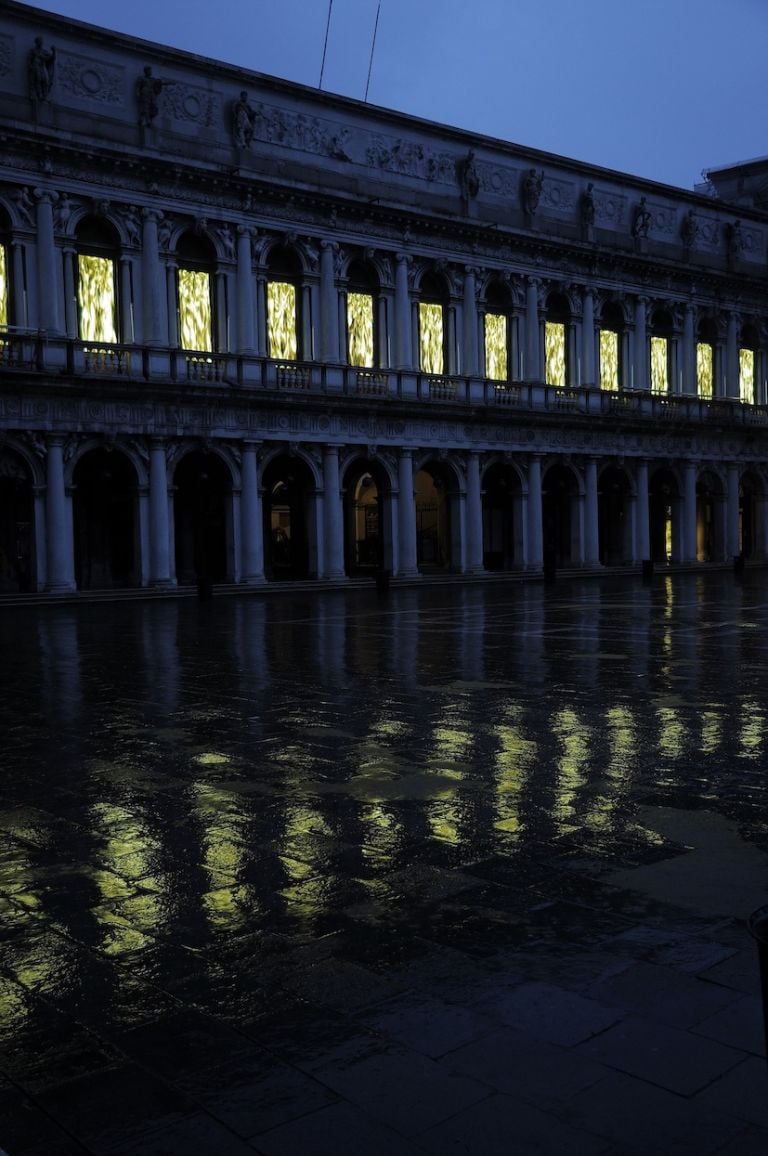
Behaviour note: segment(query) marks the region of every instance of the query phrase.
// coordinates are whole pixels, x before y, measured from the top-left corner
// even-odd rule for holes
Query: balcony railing
[[[612,391],[589,387],[558,387],[534,381],[501,382],[458,375],[430,375],[414,370],[374,369],[309,362],[287,362],[252,356],[149,347],[87,343],[37,331],[6,328],[0,329],[0,379],[17,380],[46,374],[47,382],[70,378],[123,380],[139,391],[147,384],[211,387],[226,392],[232,389],[343,398],[354,406],[360,399],[437,407],[493,407],[502,421],[506,411],[538,413],[543,420],[581,421],[599,417],[618,421],[768,427],[768,404],[751,405],[734,398],[707,398],[636,391]]]

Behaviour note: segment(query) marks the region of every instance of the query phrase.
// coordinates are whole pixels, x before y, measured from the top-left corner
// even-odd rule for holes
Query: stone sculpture
[[[539,174],[533,167],[524,178],[522,190],[522,203],[524,212],[529,216],[533,216],[537,210],[541,194],[544,177],[543,169]]]
[[[247,91],[241,91],[238,100],[233,104],[232,113],[232,130],[236,146],[241,149],[249,149],[254,135],[254,127],[256,116],[256,112],[250,104],[248,98]]]
[[[646,208],[646,198],[643,196],[636,208],[632,228],[632,235],[637,239],[647,239],[649,235],[652,219],[650,211]]]
[[[53,84],[56,55],[55,47],[45,50],[41,37],[35,37],[34,46],[29,54],[28,69],[29,91],[30,99],[40,102],[46,102],[50,100],[50,95]]]
[[[145,66],[142,75],[137,82],[136,90],[139,113],[139,126],[143,128],[151,127],[159,111],[159,97],[165,82],[153,76],[151,66]]]

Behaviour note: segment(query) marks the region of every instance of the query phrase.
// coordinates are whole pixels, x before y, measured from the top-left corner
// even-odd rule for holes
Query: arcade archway
[[[137,480],[135,468],[129,459],[118,450],[94,449],[85,453],[76,463],[72,476],[73,488],[74,548],[76,584],[80,590],[130,587],[137,584]]]
[[[33,587],[34,560],[33,505],[32,480],[29,469],[21,457],[8,448],[0,447],[0,592],[13,593],[30,591]]]
[[[175,493],[174,506],[177,581],[182,585],[201,581],[220,582],[231,580],[230,542],[231,500],[232,481],[229,471],[223,460],[214,452],[194,451],[185,455],[177,465],[174,476]]]
[[[310,573],[310,503],[314,496],[315,486],[309,466],[299,457],[285,454],[273,459],[263,471],[263,489],[265,573],[270,580],[298,580],[307,578]]]
[[[553,465],[545,473],[542,480],[542,518],[544,566],[561,566],[578,565],[580,558],[578,503],[579,488],[577,479],[572,469],[563,465]]]
[[[520,477],[511,466],[498,462],[489,467],[483,478],[482,513],[483,519],[483,567],[488,571],[509,570],[522,563],[522,544],[519,533],[522,522],[520,515],[521,495]]]

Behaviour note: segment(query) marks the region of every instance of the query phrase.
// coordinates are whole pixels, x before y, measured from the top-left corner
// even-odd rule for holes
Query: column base
[[[239,584],[250,587],[262,586],[267,584],[267,580],[263,574],[256,575],[251,575],[240,578]]]
[[[73,582],[60,582],[45,585],[45,592],[53,594],[58,594],[77,593],[77,585]]]
[[[168,577],[169,578],[153,579],[149,581],[148,586],[153,589],[170,589],[175,588],[177,584],[175,579]]]

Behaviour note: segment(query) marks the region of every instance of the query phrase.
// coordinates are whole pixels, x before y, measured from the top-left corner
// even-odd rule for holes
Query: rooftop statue
[[[30,99],[41,102],[49,101],[54,77],[56,54],[55,46],[45,50],[41,37],[36,37],[29,55],[28,66],[29,91]]]

